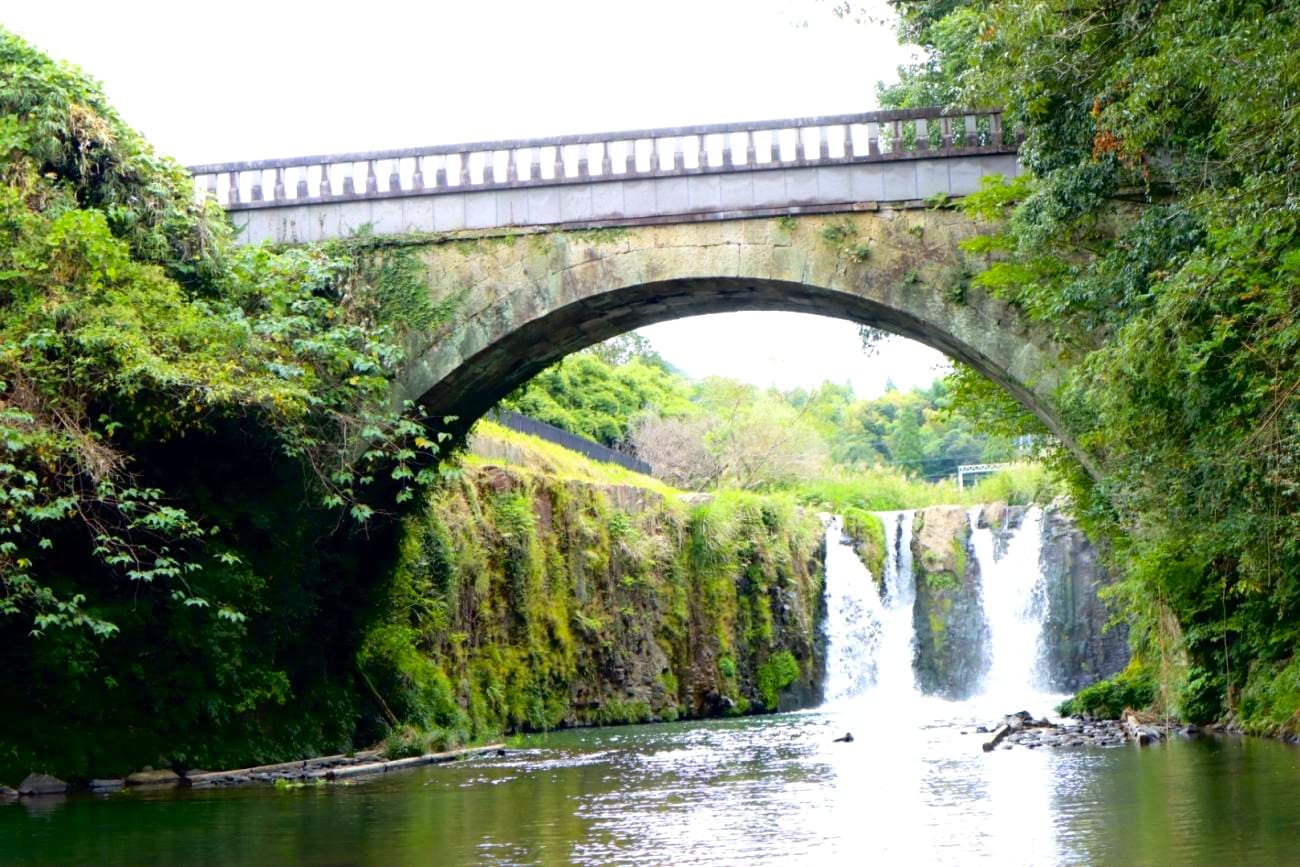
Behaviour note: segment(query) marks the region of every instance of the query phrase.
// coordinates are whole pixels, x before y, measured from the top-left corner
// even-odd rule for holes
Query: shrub
[[[1109,679],[1098,681],[1060,704],[1056,711],[1064,716],[1081,716],[1086,714],[1103,719],[1118,719],[1126,708],[1141,709],[1151,705],[1155,698],[1155,682],[1149,673],[1137,666],[1131,665],[1125,671]]]
[[[774,654],[758,668],[757,683],[759,694],[765,706],[770,709],[776,709],[779,702],[780,692],[791,684],[798,678],[800,671],[798,663],[790,652],[783,650]]]

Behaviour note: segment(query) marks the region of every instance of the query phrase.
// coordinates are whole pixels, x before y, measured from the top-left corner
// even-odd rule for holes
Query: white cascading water
[[[875,580],[843,533],[839,517],[828,520],[826,532],[827,676],[825,695],[828,703],[842,703],[871,693],[873,699],[899,704],[918,696],[913,672],[915,580],[912,567],[911,541],[914,511],[877,513],[885,526],[886,549],[882,599]],[[985,619],[989,627],[991,666],[982,683],[978,704],[1004,713],[1040,699],[1039,657],[1045,594],[1039,561],[1041,549],[1041,511],[1036,506],[1026,510],[1020,527],[1008,534],[1004,550],[998,551],[994,529],[977,527],[980,508],[970,510],[972,552],[979,565]]]
[[[914,511],[878,513],[884,525],[886,544],[883,581],[885,594],[877,667],[876,687],[887,697],[898,699],[916,692],[912,663],[914,650],[913,605],[915,598],[915,584],[912,566],[911,540]]]
[[[990,667],[982,682],[982,694],[990,700],[1021,704],[1040,692],[1040,641],[1045,604],[1045,591],[1040,565],[1041,539],[1041,511],[1037,506],[1025,510],[1020,528],[1008,535],[1004,551],[997,551],[996,533],[1000,528],[978,527],[980,506],[969,511],[972,550],[979,564],[984,612],[990,635]]]
[[[913,511],[878,514],[885,526],[886,547],[883,601],[876,581],[842,532],[842,522],[837,516],[828,522],[826,533],[826,580],[828,646],[826,700],[839,703],[877,690],[893,697],[914,693],[912,607],[916,591],[912,572],[911,537]]]
[[[826,524],[825,594],[827,606],[826,633],[828,638],[826,696],[827,701],[841,701],[864,695],[876,682],[877,660],[884,610],[873,578],[843,533],[841,517],[834,516]]]

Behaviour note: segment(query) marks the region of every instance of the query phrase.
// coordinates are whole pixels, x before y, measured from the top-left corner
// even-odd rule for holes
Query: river
[[[990,594],[994,655],[986,690],[969,701],[953,702],[918,695],[907,676],[907,558],[892,549],[882,600],[832,526],[829,571],[831,700],[820,709],[762,717],[558,732],[517,738],[506,756],[431,767],[377,779],[293,789],[172,790],[34,799],[0,807],[0,862],[32,865],[175,864],[431,865],[452,864],[998,864],[1236,865],[1300,863],[1300,751],[1275,741],[1222,737],[1179,739],[1154,747],[982,750],[974,726],[1021,706],[1043,715],[1054,698],[1032,689],[1032,598],[1030,579],[1014,594]],[[1030,560],[1013,539],[995,570]],[[992,558],[992,548],[975,539],[978,556]],[[852,743],[834,742],[845,731],[855,734]]]

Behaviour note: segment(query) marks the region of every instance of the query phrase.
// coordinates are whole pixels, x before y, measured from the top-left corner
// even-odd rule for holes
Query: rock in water
[[[35,796],[66,793],[69,785],[64,781],[52,776],[44,774],[31,774],[22,781],[17,789],[21,796]]]
[[[131,786],[175,786],[180,784],[181,778],[173,770],[149,770],[131,774],[126,779],[126,785]]]
[[[914,513],[912,548],[916,593],[912,614],[915,638],[913,663],[918,687],[924,693],[954,699],[965,699],[973,693],[989,664],[988,644],[989,632],[982,605],[978,560],[969,549],[970,523],[966,511],[961,506],[934,506]]]
[[[854,736],[850,733],[846,733],[845,735],[839,738],[835,738],[833,742],[840,743],[850,743],[854,741]]]

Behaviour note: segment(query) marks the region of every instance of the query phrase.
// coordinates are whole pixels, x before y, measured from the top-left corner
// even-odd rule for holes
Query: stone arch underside
[[[772,219],[733,220],[437,243],[423,251],[436,301],[454,300],[456,313],[447,325],[410,346],[412,359],[399,379],[399,396],[417,401],[431,417],[456,416],[449,428],[461,433],[503,397],[565,355],[638,327],[690,315],[745,310],[776,310],[821,314],[869,325],[919,341],[969,365],[1006,389],[1088,464],[1061,425],[1054,398],[1065,361],[1042,327],[1029,324],[1015,309],[966,284],[968,268],[958,243],[980,229],[954,211],[910,210]]]

